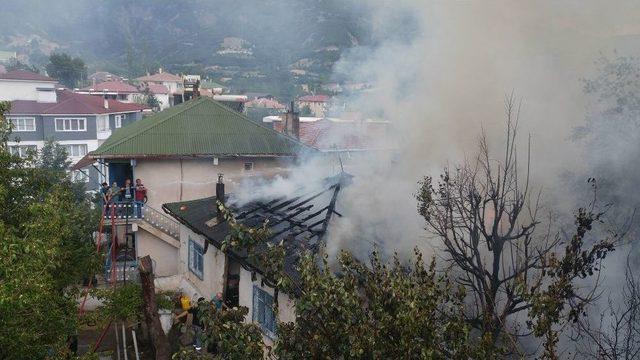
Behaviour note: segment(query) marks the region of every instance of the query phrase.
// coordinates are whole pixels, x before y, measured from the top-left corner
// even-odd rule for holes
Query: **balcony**
[[[137,222],[144,221],[156,229],[176,239],[179,239],[180,227],[179,223],[161,212],[149,206],[129,201],[117,201],[106,206],[104,214],[105,219],[105,224],[111,224],[112,220],[117,225],[125,224],[128,222]]]

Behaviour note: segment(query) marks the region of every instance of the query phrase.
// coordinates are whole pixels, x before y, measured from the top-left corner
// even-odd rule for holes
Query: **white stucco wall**
[[[158,100],[160,104],[160,109],[163,110],[169,107],[170,107],[170,105],[169,94],[155,94],[155,95]]]
[[[188,260],[189,258],[188,250],[189,252],[188,242],[190,238],[204,248],[205,239],[201,236],[193,232],[185,226],[181,226],[180,237],[180,259],[179,264],[180,268],[180,272],[186,280],[196,288],[199,295],[204,297],[208,300],[211,300],[217,292],[223,292],[224,286],[224,275],[226,263],[226,255],[210,244],[207,251],[203,256],[203,275],[202,279],[189,270]],[[187,294],[191,296],[194,294]]]
[[[273,296],[274,292],[274,289],[266,285],[262,285],[262,276],[256,273],[255,281],[252,281],[251,276],[251,272],[241,267],[240,274],[239,297],[239,305],[246,307],[249,309],[245,322],[249,323],[252,322],[253,316],[253,287],[254,285],[264,290]],[[295,304],[293,299],[283,292],[278,292],[278,311],[277,318],[278,322],[291,322],[295,321]],[[273,344],[274,340],[263,334],[264,343],[269,346]]]
[[[0,101],[27,100],[39,100],[39,94],[36,88],[47,88],[54,89],[55,84],[50,82],[25,81],[9,80],[0,80]],[[55,92],[50,92],[53,94],[53,98],[49,95],[40,94],[41,98],[40,100],[44,100],[50,102],[55,102]]]
[[[150,233],[138,227],[138,231],[136,233],[136,242],[137,244],[136,253],[138,257],[149,255],[155,263],[155,275],[161,277],[174,275],[178,274],[178,269],[180,261],[179,256],[179,250],[166,242],[156,237]]]
[[[218,165],[214,165],[213,159],[197,158],[181,160],[176,159],[158,160],[138,160],[134,172],[134,178],[141,178],[148,191],[148,206],[160,211],[164,203],[198,199],[215,195],[215,185],[218,173],[224,173],[227,194],[238,185],[241,178],[254,175],[269,176],[286,172],[286,162],[291,160],[248,158],[218,159]],[[180,234],[181,246],[179,250],[164,241],[141,229],[138,238],[137,256],[150,255],[156,262],[157,276],[183,275],[208,298],[223,289],[224,267],[224,257],[215,247],[210,246],[204,260],[205,272],[203,281],[188,270],[188,237],[190,233],[196,238],[201,238],[184,227],[180,227],[189,233]],[[244,171],[244,162],[254,162],[254,171]]]
[[[160,209],[163,203],[193,200],[215,195],[215,185],[219,172],[224,174],[225,189],[227,193],[232,192],[237,186],[242,178],[250,176],[264,176],[269,177],[286,172],[286,165],[290,160],[286,159],[264,158],[242,158],[218,159],[218,165],[214,165],[214,160],[210,158],[190,158],[186,159],[149,160],[139,159],[134,170],[134,178],[141,178],[147,189],[148,205],[156,209]],[[244,171],[244,162],[253,162],[255,168],[251,171]]]

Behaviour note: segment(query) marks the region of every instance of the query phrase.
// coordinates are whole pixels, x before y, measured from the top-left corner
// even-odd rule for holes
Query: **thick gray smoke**
[[[363,245],[357,240],[373,233],[386,244],[401,250],[416,243],[424,243],[422,225],[416,214],[416,203],[413,197],[418,179],[424,175],[438,175],[443,166],[455,164],[474,155],[477,150],[477,139],[483,127],[495,149],[501,148],[505,130],[504,97],[512,92],[521,100],[519,153],[524,158],[528,135],[532,136],[532,178],[559,210],[570,210],[576,202],[560,195],[568,192],[560,188],[560,176],[569,169],[585,173],[588,166],[581,162],[581,149],[571,138],[572,130],[584,123],[589,99],[584,93],[582,78],[590,77],[599,54],[615,50],[623,54],[633,54],[632,40],[637,39],[640,29],[634,19],[640,12],[639,4],[631,2],[619,2],[614,6],[595,1],[543,2],[514,2],[508,1],[470,2],[368,1],[376,47],[357,48],[343,57],[336,67],[336,73],[349,75],[353,81],[364,81],[372,84],[373,90],[346,100],[358,111],[393,122],[398,148],[391,161],[373,154],[348,169],[356,175],[354,185],[346,189],[341,200],[351,218],[330,237],[336,248],[344,246],[354,248]]]

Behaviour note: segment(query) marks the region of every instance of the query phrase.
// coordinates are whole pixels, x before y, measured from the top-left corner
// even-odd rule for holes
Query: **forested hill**
[[[109,1],[89,0],[10,0],[3,2],[0,14],[0,49],[17,51],[35,65],[43,65],[50,51],[58,49],[83,58],[91,70],[107,70],[129,76],[136,76],[161,66],[175,71],[203,72],[208,67],[237,67],[259,77],[275,72],[298,67],[319,77],[326,76],[328,70],[343,49],[368,42],[361,7],[341,0],[278,0],[248,1],[226,0],[204,1],[113,0]]]

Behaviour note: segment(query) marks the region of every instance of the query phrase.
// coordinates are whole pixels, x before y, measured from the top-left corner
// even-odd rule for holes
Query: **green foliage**
[[[564,253],[560,258],[554,253],[550,254],[545,274],[549,279],[539,277],[529,293],[523,293],[522,296],[528,299],[532,305],[529,311],[527,324],[535,336],[544,338],[544,359],[558,359],[556,352],[556,347],[559,340],[559,331],[554,327],[560,324],[577,322],[581,316],[586,316],[586,307],[589,303],[589,298],[576,296],[578,290],[574,280],[587,278],[599,270],[600,265],[608,253],[614,250],[613,241],[608,239],[598,241],[588,250],[584,249],[584,241],[586,233],[591,230],[594,223],[600,221],[603,214],[599,214],[579,208],[576,218],[576,229],[575,233],[566,247]],[[544,284],[545,280],[549,284]]]
[[[0,138],[4,140],[0,146],[0,201],[3,205],[0,209],[0,359],[44,358],[49,349],[65,349],[68,337],[74,333],[77,325],[76,285],[100,265],[93,247],[92,235],[94,220],[88,200],[76,198],[66,175],[32,166],[29,161],[12,155],[7,151],[6,144],[10,131],[6,118],[0,115]],[[2,104],[0,108],[6,110],[9,106]]]
[[[314,116],[314,115],[309,105],[304,105],[300,110],[300,116],[307,117]]]
[[[39,69],[37,67],[24,63],[17,59],[13,58],[12,58],[5,67],[7,71],[14,71],[19,70],[28,71],[36,73],[40,73]]]
[[[156,294],[156,302],[158,309],[172,310],[172,309],[176,308],[176,300],[180,293],[173,291],[163,291]]]
[[[47,139],[41,150],[38,165],[40,168],[52,171],[65,172],[72,163],[68,160],[68,154],[66,148],[56,142],[52,139]]]
[[[454,286],[444,277],[436,274],[435,261],[427,268],[417,249],[413,265],[402,265],[396,256],[391,264],[383,264],[377,252],[372,253],[370,267],[358,262],[347,252],[340,253],[337,272],[330,268],[325,257],[323,268],[319,268],[313,256],[308,254],[300,261],[301,289],[295,305],[296,322],[280,324],[275,353],[280,359],[310,359],[321,358],[384,359],[410,358],[423,359],[463,359],[484,357],[481,347],[472,341],[469,334],[470,329],[464,320],[462,311],[464,291]]]
[[[267,242],[271,234],[268,225],[269,223],[267,219],[260,227],[255,228],[247,226],[237,221],[231,212],[219,200],[217,203],[218,209],[222,214],[223,219],[228,223],[229,229],[228,233],[221,245],[221,250],[224,252],[231,250],[238,252],[246,252],[248,260],[255,265],[263,269],[265,277],[275,282],[276,289],[290,290],[292,283],[288,276],[284,272],[284,265],[285,251],[282,240],[279,244],[274,244]]]
[[[73,88],[82,86],[87,77],[87,68],[83,60],[79,57],[73,58],[69,55],[65,53],[52,53],[49,57],[49,62],[46,66],[46,69],[49,76],[56,79],[69,88]]]
[[[160,102],[155,95],[149,88],[148,86],[143,89],[142,95],[143,94],[142,102],[143,104],[148,106],[155,111],[159,111],[161,106]]]
[[[197,308],[203,325],[204,349],[214,344],[218,353],[225,359],[233,360],[254,359],[258,360],[263,358],[262,333],[260,329],[257,325],[244,323],[244,320],[249,310],[245,307],[234,308],[222,311],[217,310],[214,304],[208,301],[204,301],[199,303]]]
[[[217,207],[223,218],[229,224],[229,231],[221,245],[221,249],[224,253],[228,250],[238,250],[247,249],[249,253],[257,245],[266,241],[269,237],[268,220],[263,223],[261,227],[257,228],[249,227],[237,221],[229,209],[227,209],[224,204],[217,200]]]
[[[113,319],[121,321],[133,321],[139,319],[142,315],[143,299],[141,286],[137,283],[130,282],[119,286],[114,289],[96,289],[92,290],[93,295],[97,298],[103,301],[104,305],[96,310],[96,312],[101,323],[107,323]]]
[[[212,355],[202,351],[197,351],[191,347],[187,347],[181,349],[177,352],[172,355],[172,360],[212,360],[217,358]]]

